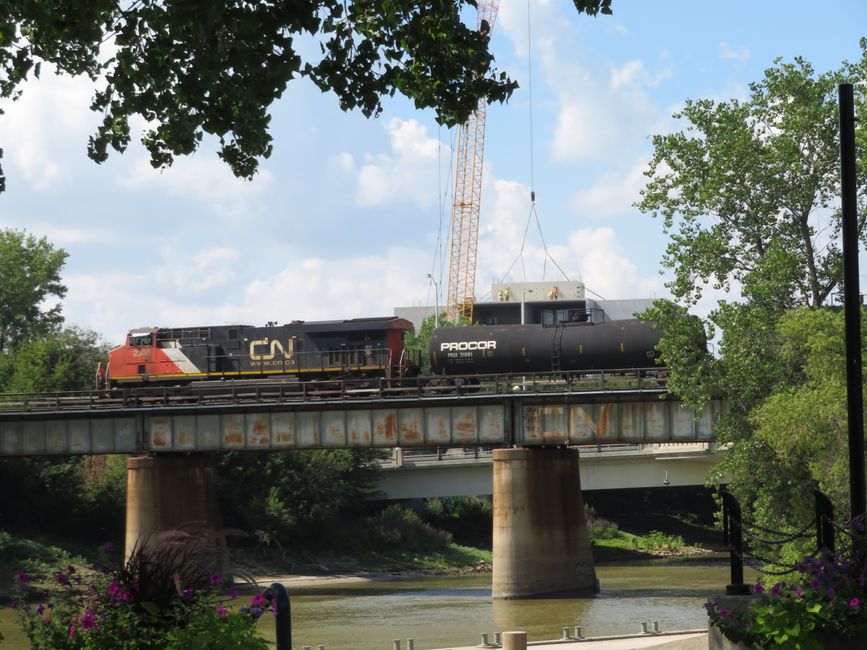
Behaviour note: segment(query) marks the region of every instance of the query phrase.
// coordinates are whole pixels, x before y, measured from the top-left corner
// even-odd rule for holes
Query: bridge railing
[[[615,371],[600,370],[591,372],[547,374],[429,377],[390,379],[364,379],[350,378],[326,381],[260,380],[224,380],[202,381],[183,386],[143,386],[101,390],[32,394],[0,394],[0,412],[69,411],[89,411],[202,404],[275,403],[310,402],[322,400],[369,401],[396,399],[420,399],[448,396],[464,396],[484,394],[614,392],[664,392],[666,385],[658,367]]]

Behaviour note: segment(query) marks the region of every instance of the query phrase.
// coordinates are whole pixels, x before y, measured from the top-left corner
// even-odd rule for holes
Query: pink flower
[[[260,606],[264,604],[265,600],[264,595],[260,594],[255,594],[251,599],[251,605],[256,606]]]
[[[29,575],[23,570],[19,570],[17,574],[17,580],[22,583],[28,583],[30,579]]]
[[[226,618],[228,614],[228,610],[223,606],[219,605],[215,608],[216,612],[220,618]]]
[[[74,638],[76,633],[77,629],[75,625],[71,625],[69,628],[68,632],[68,636],[70,639]]]
[[[856,597],[852,598],[849,602],[849,606],[852,608],[857,608],[860,604],[860,600]]]
[[[800,598],[803,596],[804,590],[800,586],[796,588],[795,595],[796,598]]]

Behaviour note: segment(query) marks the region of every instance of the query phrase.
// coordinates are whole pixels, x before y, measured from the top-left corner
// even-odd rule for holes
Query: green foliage
[[[312,551],[344,546],[351,547],[354,541],[345,521],[355,511],[363,510],[366,500],[382,471],[376,460],[383,455],[381,451],[356,449],[288,452],[281,454],[228,453],[221,456],[217,470],[218,492],[221,498],[221,510],[226,526],[247,531],[255,531],[260,538],[278,542],[284,547]]]
[[[96,366],[105,357],[105,348],[99,344],[97,334],[92,331],[71,327],[58,332],[43,335],[17,345],[9,360],[6,381],[4,385],[5,392],[16,393],[36,393],[61,392],[93,389]]]
[[[817,75],[810,64],[800,57],[790,64],[778,59],[762,80],[751,84],[748,101],[687,100],[684,110],[674,116],[686,122],[685,131],[653,136],[654,154],[646,175],[650,178],[637,207],[662,220],[664,232],[671,237],[662,263],[675,274],[670,286],[675,297],[691,305],[700,298],[705,285],[728,289],[737,284],[750,303],[778,311],[798,305],[820,306],[840,282],[841,256],[836,240],[840,225],[837,85],[842,82],[855,82],[858,105],[865,104],[867,69],[867,39],[862,39],[862,59],[854,64],[844,63],[839,70]],[[857,188],[860,213],[867,203],[867,185],[862,181]],[[862,149],[858,163],[861,179],[867,169],[867,153]],[[859,137],[865,138],[867,124],[858,123]]]
[[[779,60],[753,85],[745,101],[688,100],[678,116],[684,123],[683,131],[653,137],[655,152],[646,175],[650,178],[637,207],[661,220],[669,241],[662,265],[672,271],[674,303],[658,303],[641,317],[656,322],[663,333],[660,361],[670,369],[669,390],[696,408],[712,397],[726,398],[731,409],[715,427],[717,439],[727,452],[714,471],[715,481],[726,480],[743,507],[760,524],[781,529],[807,523],[812,515],[812,487],[819,485],[832,496],[837,507],[845,506],[842,434],[845,430],[841,357],[842,331],[831,326],[840,319],[825,307],[842,280],[842,260],[837,238],[841,227],[837,87],[840,82],[854,82],[857,106],[867,107],[867,39],[861,39],[862,58],[820,75],[801,57],[790,63]],[[698,329],[686,314],[708,288],[740,291],[740,299],[721,301],[710,313],[704,326],[711,339],[719,332],[719,343],[713,355],[693,355]],[[861,214],[867,205],[867,148],[859,149],[857,201]],[[867,123],[860,121],[856,127],[858,141],[867,143]],[[858,224],[861,241],[867,241],[863,218]]]
[[[711,623],[733,642],[740,642],[751,647],[776,648],[783,650],[821,650],[829,640],[845,641],[849,647],[859,647],[867,628],[867,589],[864,584],[867,570],[862,554],[823,554],[816,558],[809,556],[796,566],[799,575],[792,583],[778,582],[768,589],[757,583],[753,590],[762,597],[744,608],[729,609],[717,601],[706,603]]]
[[[0,228],[0,331],[0,355],[6,354],[17,345],[38,336],[55,332],[62,321],[60,303],[45,310],[44,304],[65,297],[66,287],[61,283],[60,272],[68,255],[64,250],[55,248],[44,237],[39,239],[22,231]],[[0,40],[0,53],[5,48]]]
[[[272,154],[269,108],[294,78],[306,77],[324,91],[334,92],[343,111],[358,108],[367,116],[380,114],[382,98],[398,92],[411,99],[418,108],[434,108],[439,123],[453,125],[465,121],[481,100],[504,102],[518,85],[496,69],[489,48],[489,30],[462,23],[461,10],[476,3],[471,0],[427,0],[418,4],[378,0],[326,1],[315,3],[241,3],[225,0],[208,2],[144,0],[130,4],[116,0],[71,0],[61,4],[48,0],[32,0],[25,3],[7,3],[0,12],[0,97],[18,99],[23,81],[40,75],[42,61],[52,64],[63,73],[107,80],[95,93],[91,108],[103,118],[87,149],[89,157],[103,163],[110,148],[122,153],[130,143],[132,118],[139,116],[150,125],[141,137],[155,168],[170,166],[176,156],[193,153],[207,132],[220,140],[220,156],[238,176],[249,178],[256,173],[259,160]],[[578,11],[591,15],[611,13],[611,0],[574,0]],[[5,179],[0,170],[0,193],[5,189]],[[298,46],[312,39],[319,47]]]
[[[623,536],[616,523],[612,522],[597,515],[595,510],[589,505],[585,504],[585,519],[587,526],[589,540],[593,543],[603,540],[619,539]]]
[[[0,518],[9,529],[22,532],[69,537],[96,542],[106,539],[116,539],[122,536],[125,504],[125,456],[105,457],[105,471],[99,473],[99,478],[87,478],[88,457],[56,458],[0,458]],[[33,518],[34,507],[41,513],[38,521]]]
[[[377,547],[398,548],[414,553],[428,553],[445,551],[453,541],[449,533],[435,529],[430,525],[422,521],[421,517],[413,510],[397,504],[390,504],[377,515],[369,520],[368,525],[371,532],[372,541]]]
[[[681,550],[685,545],[683,538],[678,535],[671,535],[663,533],[660,531],[654,530],[641,537],[638,543],[639,547],[657,550],[676,551]]]
[[[220,594],[223,577],[209,569],[214,550],[199,537],[186,535],[178,531],[151,546],[137,548],[126,564],[116,569],[103,569],[93,572],[68,564],[61,564],[42,575],[32,576],[23,570],[19,572],[15,590],[20,624],[35,650],[169,650],[219,648],[238,650],[265,650],[268,646],[256,631],[256,621],[268,605],[261,595],[254,596],[249,604],[233,612],[228,606],[230,597]],[[47,594],[46,602],[32,606],[27,586],[35,576],[41,594]]]
[[[470,325],[469,321],[462,317],[455,323],[447,319],[445,313],[442,313],[437,316],[433,315],[426,317],[417,331],[412,332],[405,334],[404,344],[407,351],[411,358],[418,358],[421,362],[421,374],[429,374],[431,369],[431,365],[429,353],[429,343],[430,337],[435,326],[444,327],[461,326]]]
[[[458,543],[489,549],[492,542],[492,501],[487,498],[481,498],[466,496],[457,496],[446,499],[433,498],[426,501],[424,505],[423,519],[433,527],[447,532],[452,535]]]

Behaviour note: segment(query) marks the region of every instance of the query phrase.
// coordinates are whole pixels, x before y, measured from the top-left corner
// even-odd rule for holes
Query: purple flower
[[[836,597],[836,591],[833,587],[829,587],[827,591],[827,594],[828,600],[834,600]]]
[[[45,610],[45,606],[43,604],[39,604],[36,609],[36,613],[39,615],[42,615]]]
[[[261,608],[257,607],[253,607],[250,611],[250,615],[254,618],[258,618],[263,614],[263,610]]]
[[[184,601],[189,601],[193,600],[194,596],[194,591],[191,587],[186,587],[181,593],[181,599]]]
[[[229,589],[229,594],[232,599],[236,599],[238,597],[238,593],[237,589],[233,584]]]
[[[210,576],[210,584],[214,586],[218,586],[218,585],[222,584],[223,580],[224,580],[223,576],[219,573],[215,573]]]
[[[780,596],[782,592],[782,588],[781,583],[776,583],[771,589],[770,591],[771,595],[776,596]]]
[[[753,586],[753,590],[755,594],[763,594],[764,592],[764,586],[757,582]]]
[[[75,567],[72,565],[68,565],[67,569],[67,573],[70,575],[74,574],[76,571]]]
[[[860,605],[860,601],[856,596],[849,601],[849,606],[852,608],[856,608]]]
[[[719,609],[719,613],[721,617],[726,618],[730,617],[732,614],[732,612],[726,608],[721,606]]]
[[[117,549],[116,548],[114,543],[110,541],[105,541],[101,547],[101,548],[107,552],[113,552]]]
[[[218,605],[215,609],[217,614],[220,618],[226,618],[228,614],[228,610],[223,606],[222,605]]]
[[[57,573],[56,575],[56,579],[59,584],[68,586],[70,583],[68,575],[64,573]]]
[[[28,583],[30,579],[29,575],[23,570],[19,570],[17,573],[17,580],[22,583]]]
[[[98,627],[97,619],[94,613],[90,610],[85,610],[84,614],[82,615],[81,622],[85,630],[89,630]]]
[[[796,598],[800,598],[804,595],[804,590],[799,586],[795,591],[795,596]]]

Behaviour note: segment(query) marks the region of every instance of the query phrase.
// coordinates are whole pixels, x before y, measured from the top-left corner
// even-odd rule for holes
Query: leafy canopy
[[[62,322],[60,303],[46,308],[46,303],[65,297],[66,287],[61,283],[60,272],[68,254],[62,249],[57,249],[43,237],[39,239],[22,231],[0,228],[0,321],[0,355],[7,352],[19,342],[26,341],[34,337],[56,331]]]
[[[744,507],[752,510],[758,522],[773,526],[794,526],[799,515],[809,522],[813,487],[820,486],[831,494],[839,511],[845,513],[845,471],[838,459],[845,458],[845,383],[839,347],[843,343],[841,321],[830,304],[842,280],[840,193],[838,83],[853,83],[857,114],[867,115],[867,39],[861,39],[861,59],[821,74],[801,57],[789,63],[778,59],[761,80],[751,84],[748,100],[689,100],[677,116],[685,127],[680,131],[653,137],[654,151],[638,208],[660,220],[669,242],[661,264],[672,272],[672,302],[659,302],[642,317],[657,322],[662,330],[661,358],[670,371],[669,388],[694,407],[714,396],[726,398],[732,408],[716,428],[717,439],[728,448],[716,471],[717,479],[728,481]],[[688,315],[708,286],[735,294],[712,308],[704,325],[711,340],[720,334],[714,354],[688,353],[702,334]],[[857,121],[859,237],[866,244],[867,184],[867,120]]]
[[[88,155],[96,162],[105,161],[110,148],[123,153],[130,140],[130,119],[139,115],[149,124],[142,138],[155,168],[170,166],[176,156],[194,153],[206,132],[219,138],[220,156],[238,177],[253,177],[261,160],[272,153],[269,107],[284,91],[290,80],[302,77],[335,94],[342,110],[359,109],[368,117],[380,113],[382,98],[398,92],[413,100],[417,108],[434,108],[438,122],[449,125],[463,122],[482,100],[503,102],[518,85],[494,68],[489,48],[489,29],[469,27],[461,21],[461,9],[476,4],[474,0],[424,0],[414,3],[373,0],[280,2],[273,0],[176,0],[137,0],[131,3],[117,0],[32,0],[0,4],[0,97],[17,99],[25,79],[39,76],[42,62],[52,64],[61,74],[86,75],[98,84],[91,107],[104,117],[88,145]],[[579,12],[611,14],[611,0],[573,0]],[[0,192],[5,181],[0,171]]]

